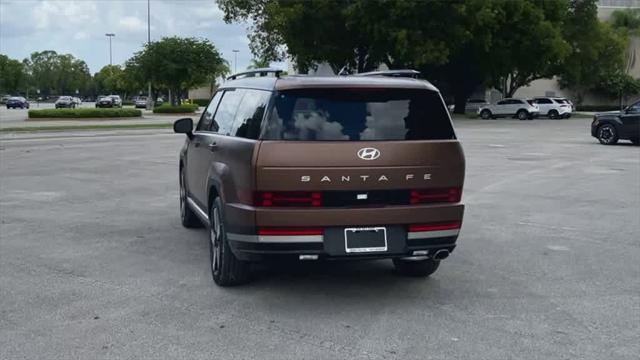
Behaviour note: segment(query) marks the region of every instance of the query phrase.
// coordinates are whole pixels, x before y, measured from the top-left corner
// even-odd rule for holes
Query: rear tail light
[[[258,228],[257,233],[262,236],[302,236],[319,235],[323,235],[323,228],[290,227],[282,228],[280,227],[265,227],[261,228]]]
[[[410,198],[409,200],[410,204],[437,203],[440,202],[459,202],[461,197],[461,187],[452,187],[450,188],[422,189],[414,190],[410,191]]]
[[[452,221],[450,222],[442,222],[425,224],[421,224],[409,225],[408,230],[410,232],[415,232],[436,231],[449,230],[460,229],[461,225],[461,221]]]
[[[276,192],[256,192],[254,195],[254,203],[256,206],[269,207],[318,207],[322,206],[322,196],[321,192],[314,192],[294,191],[290,192],[284,191],[280,191]]]

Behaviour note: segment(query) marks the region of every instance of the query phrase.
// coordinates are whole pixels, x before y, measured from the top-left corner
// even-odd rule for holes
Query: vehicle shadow
[[[267,291],[285,304],[295,307],[313,306],[320,311],[334,312],[336,306],[355,309],[362,305],[364,299],[370,305],[386,306],[392,304],[415,303],[417,298],[421,302],[448,302],[453,295],[443,278],[437,272],[429,277],[409,277],[396,274],[391,260],[364,260],[360,261],[315,261],[305,262],[295,261],[254,264],[252,282],[239,287],[229,288],[232,292],[250,293]],[[429,299],[424,299],[426,294]]]

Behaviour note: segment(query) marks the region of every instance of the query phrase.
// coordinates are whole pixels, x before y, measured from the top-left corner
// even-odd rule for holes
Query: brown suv
[[[292,257],[300,260],[392,258],[398,273],[419,276],[430,276],[455,247],[463,216],[464,205],[460,202],[465,170],[463,150],[455,135],[447,109],[438,90],[427,81],[404,77],[404,73],[394,71],[334,77],[281,76],[278,70],[260,69],[231,76],[216,92],[194,129],[190,118],[175,121],[174,132],[187,134],[187,138],[180,154],[180,199],[182,224],[186,227],[206,226],[210,231],[210,259],[213,278],[218,285],[231,285],[248,281],[250,263],[272,257]]]

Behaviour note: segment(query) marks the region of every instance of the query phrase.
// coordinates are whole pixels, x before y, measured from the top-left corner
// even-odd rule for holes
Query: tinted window
[[[550,104],[554,103],[549,99],[543,98],[539,99],[536,99],[535,102],[539,104]]]
[[[249,89],[240,89],[236,92],[242,93],[242,99],[238,108],[230,133],[235,136],[253,139],[257,139],[260,132],[262,120],[272,92]]]
[[[445,106],[437,92],[415,89],[307,89],[281,92],[276,95],[275,105],[270,115],[264,139],[302,140],[340,140],[344,141],[375,140],[454,139],[455,137]]]
[[[628,112],[635,113],[640,113],[640,102],[638,102],[632,105],[628,108]]]
[[[222,91],[218,91],[214,96],[209,104],[203,113],[197,126],[196,130],[201,131],[209,131],[211,127],[212,121],[218,104],[222,95]]]
[[[504,105],[509,104],[509,100],[504,100],[497,102],[497,105]]]
[[[217,110],[215,113],[211,131],[224,135],[231,135],[234,121],[237,110],[242,99],[243,93],[242,91],[232,90],[225,90]]]

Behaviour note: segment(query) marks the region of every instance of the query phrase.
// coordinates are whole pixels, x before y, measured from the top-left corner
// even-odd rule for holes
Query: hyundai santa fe
[[[281,76],[278,70],[263,69],[231,76],[216,92],[195,126],[189,117],[174,122],[174,132],[187,134],[179,160],[180,211],[184,227],[207,227],[209,235],[210,263],[213,280],[220,286],[240,284],[250,280],[250,263],[275,258],[293,258],[299,260],[337,260],[392,259],[398,273],[414,276],[427,276],[435,272],[439,265],[455,248],[462,221],[464,208],[461,199],[465,170],[463,151],[439,91],[427,81],[395,75],[394,71],[333,77]]]

